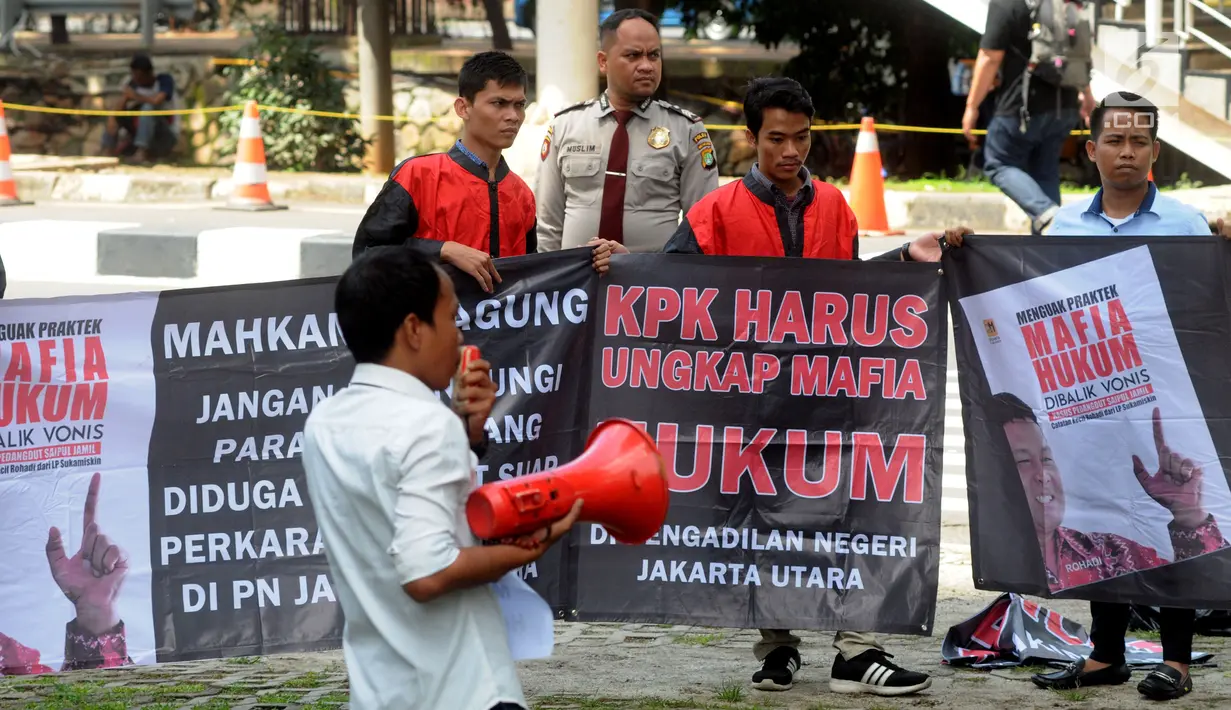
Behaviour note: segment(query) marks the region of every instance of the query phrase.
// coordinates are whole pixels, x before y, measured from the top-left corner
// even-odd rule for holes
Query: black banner
[[[348,384],[354,365],[333,315],[334,278],[165,293],[159,299],[152,328],[156,405],[149,456],[154,615],[158,649],[179,660],[220,654],[289,652],[333,647],[340,642],[343,618],[332,589],[325,551],[311,508],[301,460],[304,423],[313,406]],[[503,285],[494,298],[483,293],[474,279],[448,266],[462,306],[457,318],[466,342],[479,346],[499,389],[497,403],[488,421],[489,447],[478,468],[483,482],[538,472],[575,457],[584,441],[587,394],[585,342],[597,277],[588,260],[570,253],[500,261]],[[561,545],[521,574],[562,616],[569,592],[562,569],[567,549]]]
[[[909,634],[931,633],[939,562],[939,510],[947,328],[942,279],[935,267],[913,264],[633,255],[622,259],[603,285],[601,321],[595,324],[591,421],[621,416],[645,424],[666,460],[673,490],[670,514],[661,533],[644,546],[617,546],[599,526],[584,525],[576,579],[579,619],[689,623],[766,628],[870,630]]]
[[[489,448],[478,464],[481,484],[531,474],[556,467],[579,456],[589,431],[586,412],[589,401],[589,340],[595,313],[598,278],[586,249],[541,255],[514,257],[498,260],[502,281],[495,294],[484,294],[474,277],[449,269],[462,308],[457,321],[467,343],[477,345],[492,368],[491,376],[497,387],[497,399],[487,425]],[[559,544],[519,572],[523,579],[538,592],[561,618],[571,609],[567,545]]]
[[[1231,550],[1231,497],[1224,462],[1231,453],[1231,380],[1226,375],[1226,353],[1231,346],[1231,323],[1228,319],[1227,267],[1230,244],[1216,237],[1025,238],[1016,237],[968,237],[964,247],[946,254],[964,420],[974,576],[977,588],[1043,596],[1174,606],[1225,608],[1231,599]]]
[[[603,278],[593,270],[588,249],[498,260],[503,283],[485,295],[471,276],[449,268],[461,302],[457,320],[464,336],[492,364],[499,395],[486,427],[490,445],[478,469],[482,483],[538,473],[573,461],[598,422],[615,416],[640,422],[657,439],[670,471],[673,502],[665,528],[643,547],[609,545],[601,526],[586,524],[521,574],[561,618],[930,634],[938,575],[941,451],[947,330],[943,277],[935,265],[646,255],[619,257]],[[354,367],[333,311],[335,278],[0,304],[0,366],[6,374],[0,432],[0,527],[17,544],[0,570],[0,645],[17,650],[0,659],[0,674],[79,666],[91,647],[105,645],[122,665],[337,648],[344,624],[303,471],[304,425],[315,406],[347,385]],[[94,575],[79,569],[83,531],[95,524],[128,564]],[[74,620],[98,640],[72,632]]]
[[[347,384],[353,367],[333,314],[333,280],[318,280],[165,292],[159,299],[151,332],[156,407],[149,447],[150,546],[155,632],[159,657],[187,660],[223,655],[309,650],[334,646],[340,641],[343,618],[331,586],[323,545],[311,507],[301,459],[304,423],[312,407]]]

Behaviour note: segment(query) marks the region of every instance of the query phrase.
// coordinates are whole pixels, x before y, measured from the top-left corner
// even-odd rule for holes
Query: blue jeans
[[[1059,161],[1063,145],[1080,120],[1080,112],[1074,109],[1057,112],[1050,111],[1032,115],[1025,134],[1020,132],[1020,119],[1016,116],[995,116],[989,124],[984,149],[984,170],[992,182],[1031,217],[1032,223],[1050,209],[1061,204]],[[1038,228],[1032,224],[1032,232],[1038,233]]]
[[[149,150],[159,155],[164,154],[174,147],[178,139],[171,127],[169,117],[145,115],[138,116],[119,116],[116,120],[117,127],[128,131],[133,137],[132,143],[137,149]],[[105,131],[102,137],[102,147],[105,152],[116,147],[117,135]],[[146,111],[156,110],[153,105],[146,103],[139,106],[137,110]]]

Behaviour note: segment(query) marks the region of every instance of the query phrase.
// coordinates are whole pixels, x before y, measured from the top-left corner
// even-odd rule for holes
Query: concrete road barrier
[[[305,238],[300,245],[300,273],[302,278],[333,276],[340,275],[352,261],[352,251],[353,237],[338,234],[336,235],[323,235]]]
[[[198,230],[165,226],[139,226],[99,231],[97,235],[97,275],[129,276],[159,278],[196,278],[198,270]]]

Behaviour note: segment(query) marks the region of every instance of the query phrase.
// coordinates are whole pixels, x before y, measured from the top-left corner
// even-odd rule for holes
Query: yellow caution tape
[[[185,115],[199,113],[220,113],[234,110],[243,111],[244,105],[182,109],[171,109],[142,111],[120,110],[105,110],[66,108],[28,105],[15,103],[2,103],[5,110],[68,115],[103,116],[132,116],[145,115],[160,116]]]
[[[909,132],[963,135],[963,130],[959,128],[946,128],[910,126],[887,124],[876,124],[875,128],[876,132]],[[811,131],[844,131],[857,130],[861,129],[861,124],[827,124],[811,126]],[[707,129],[715,131],[726,130],[745,130],[748,126],[742,125],[706,125]],[[1090,131],[1086,129],[1072,131],[1070,135],[1089,135]],[[975,135],[986,135],[987,131],[983,129],[976,129],[971,132]]]
[[[114,110],[66,108],[9,103],[1,104],[5,110],[67,115],[98,116],[165,116],[219,113],[244,110],[244,104],[225,106],[141,111],[137,110]],[[362,120],[363,115],[346,112],[333,112],[302,108],[258,105],[258,109],[265,112],[284,113],[341,119]],[[959,135],[964,132],[959,128],[943,128],[877,124],[875,129],[879,132],[910,132]],[[860,124],[847,123],[843,124],[818,124],[811,127],[812,131],[845,131],[860,130]],[[747,126],[731,124],[707,124],[706,128],[711,131],[732,130],[745,130]],[[405,116],[377,115],[370,118],[379,121],[406,122],[410,119]],[[1090,130],[1073,130],[1071,135],[1088,135]],[[971,132],[976,135],[985,135],[987,130],[977,129]]]

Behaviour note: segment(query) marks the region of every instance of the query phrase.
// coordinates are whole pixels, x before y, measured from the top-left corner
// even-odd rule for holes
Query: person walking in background
[[[1054,218],[1061,205],[1060,182],[1060,158],[1063,146],[1081,119],[1088,123],[1094,101],[1089,84],[1092,66],[1089,15],[1093,3],[1076,0],[991,0],[962,123],[963,132],[972,148],[978,146],[973,131],[978,121],[981,106],[1000,70],[1002,74],[994,116],[989,123],[983,153],[985,174],[1030,217],[1032,234],[1041,234]]]
[[[601,26],[598,65],[607,80],[607,90],[599,96],[557,112],[544,141],[536,186],[540,247],[544,252],[585,246],[596,238],[623,244],[632,252],[658,252],[677,227],[681,214],[719,185],[715,149],[700,116],[655,98],[662,76],[662,47],[656,16],[638,9],[614,12]]]

